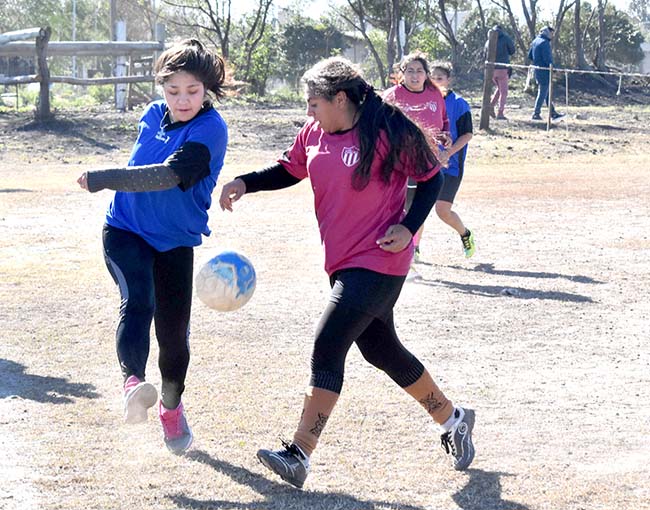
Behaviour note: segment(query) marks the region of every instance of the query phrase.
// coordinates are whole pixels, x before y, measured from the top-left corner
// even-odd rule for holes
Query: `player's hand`
[[[379,246],[383,250],[395,253],[402,251],[409,245],[413,236],[409,230],[403,225],[398,224],[389,226],[384,236],[377,240],[376,242]]]
[[[88,190],[87,174],[85,171],[77,180],[77,182],[80,186],[83,189]]]
[[[446,151],[440,151],[438,156],[438,160],[441,166],[445,168],[448,168],[449,164],[449,153]]]
[[[442,144],[445,149],[447,149],[451,146],[453,142],[452,141],[451,134],[445,131],[441,131],[435,135],[436,141],[441,144]]]
[[[237,178],[223,186],[219,202],[222,210],[233,211],[232,204],[241,198],[246,192],[246,185],[242,179]]]

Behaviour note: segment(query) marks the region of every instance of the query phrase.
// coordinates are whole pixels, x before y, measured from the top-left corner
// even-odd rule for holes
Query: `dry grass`
[[[626,131],[580,128],[580,119],[572,120],[571,131],[556,130],[551,136],[527,122],[524,112],[492,133],[476,135],[457,209],[477,234],[479,246],[475,259],[461,259],[459,240],[434,217],[427,221],[419,281],[406,285],[396,309],[398,330],[405,343],[423,360],[451,399],[477,409],[476,459],[470,471],[458,474],[449,468],[427,415],[400,390],[351,350],[343,394],[317,449],[305,491],[294,490],[269,474],[254,458],[257,448],[277,445],[277,435],[290,436],[299,414],[308,371],[312,331],[329,293],[307,184],[288,190],[244,198],[233,215],[212,211],[213,235],[196,252],[197,263],[223,247],[239,249],[252,259],[259,274],[254,299],[240,311],[217,315],[196,302],[193,319],[192,360],[184,398],[196,440],[190,455],[174,458],[164,450],[157,420],[130,428],[120,422],[119,374],[113,347],[118,294],[103,266],[99,233],[110,192],[88,195],[75,188],[76,175],[89,165],[123,159],[128,149],[76,156],[82,163],[62,164],[48,155],[15,147],[2,153],[0,195],[0,508],[61,510],[156,509],[296,509],[637,510],[650,508],[650,375],[650,305],[645,297],[650,281],[648,219],[650,215],[650,156],[633,149],[648,145],[647,110],[640,110],[643,121]],[[221,181],[267,162],[288,139],[299,110],[260,112],[267,127],[288,118],[274,139],[243,132],[242,112],[227,109],[234,146]],[[159,384],[154,344],[148,372],[150,381]],[[590,115],[609,119],[611,112],[594,109]],[[597,153],[571,148],[571,144],[596,148]]]

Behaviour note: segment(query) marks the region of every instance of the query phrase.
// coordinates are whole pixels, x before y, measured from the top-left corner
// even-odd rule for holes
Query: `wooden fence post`
[[[485,65],[484,73],[483,96],[480,121],[480,129],[485,130],[489,129],[489,123],[491,108],[490,99],[491,101],[492,80],[494,68],[494,64],[496,57],[496,51],[498,32],[491,28],[488,33],[488,39],[487,62]]]
[[[552,104],[553,90],[553,66],[551,63],[549,66],[549,76],[548,99],[548,104],[547,131],[551,130],[552,120],[552,114],[553,108]]]
[[[40,84],[39,100],[36,112],[36,118],[40,123],[51,118],[49,91],[50,81],[50,74],[47,62],[47,47],[51,34],[51,29],[49,26],[40,30],[36,40],[37,65],[38,69],[38,77]]]

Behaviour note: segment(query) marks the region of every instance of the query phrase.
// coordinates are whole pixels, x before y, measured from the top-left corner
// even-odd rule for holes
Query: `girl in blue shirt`
[[[452,142],[451,146],[440,151],[440,159],[445,180],[435,205],[435,210],[439,218],[445,223],[451,227],[460,235],[464,253],[467,258],[472,257],[476,248],[473,233],[467,228],[458,214],[452,210],[453,203],[463,178],[465,158],[467,150],[467,145],[473,136],[472,118],[469,105],[463,98],[452,91],[450,87],[452,68],[450,63],[436,63],[432,65],[431,77],[444,94]]]
[[[117,354],[123,378],[124,418],[127,423],[146,422],[148,409],[157,403],[165,442],[170,451],[179,455],[190,447],[193,438],[181,401],[189,359],[189,327],[191,308],[193,265],[193,247],[201,244],[203,235],[209,235],[208,213],[211,203],[211,194],[223,165],[227,142],[227,126],[211,102],[222,97],[225,74],[224,61],[193,38],[179,43],[162,53],[155,66],[156,81],[162,88],[164,99],[149,104],[139,121],[138,134],[127,167],[85,172],[78,179],[79,186],[91,192],[107,189],[117,190],[107,212],[103,233],[104,258],[109,272],[120,289],[121,301],[117,336]],[[159,348],[159,366],[162,380],[160,401],[155,387],[144,379],[150,344],[149,330],[153,320]]]

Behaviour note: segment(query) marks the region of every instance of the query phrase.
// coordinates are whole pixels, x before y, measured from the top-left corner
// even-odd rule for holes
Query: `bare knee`
[[[451,208],[452,204],[448,202],[438,201],[435,206],[436,213],[441,220],[447,222],[451,219]]]

